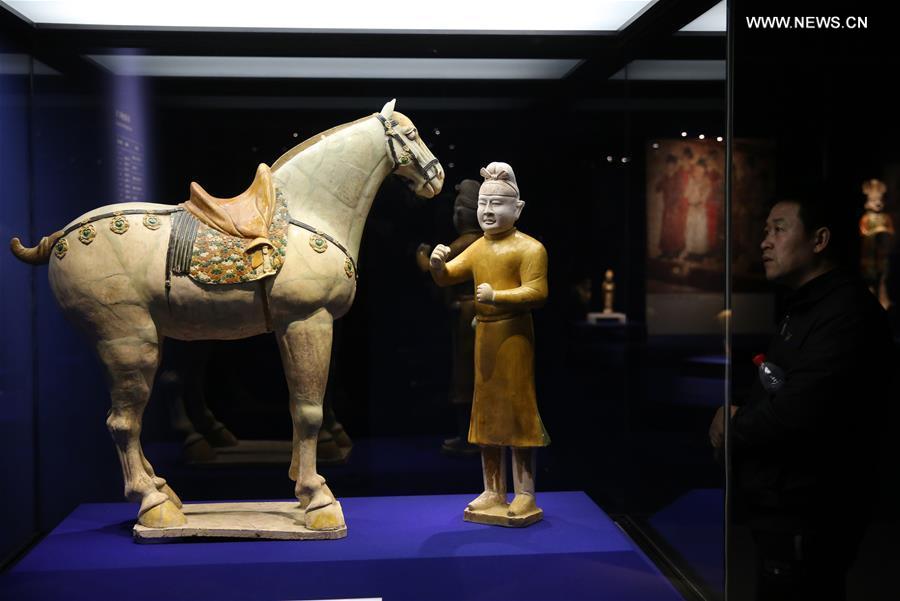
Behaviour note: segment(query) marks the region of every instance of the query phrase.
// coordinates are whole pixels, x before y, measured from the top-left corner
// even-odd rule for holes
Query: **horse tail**
[[[33,265],[44,264],[48,262],[54,246],[58,239],[65,233],[61,230],[42,238],[38,245],[34,247],[24,247],[18,237],[12,238],[10,242],[10,248],[15,257],[22,261]]]

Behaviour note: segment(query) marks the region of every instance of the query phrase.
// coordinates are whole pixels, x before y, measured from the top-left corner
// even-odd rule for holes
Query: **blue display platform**
[[[341,498],[349,532],[347,538],[334,541],[244,541],[135,544],[130,534],[136,508],[134,504],[85,504],[78,508],[0,580],[0,597],[7,599],[155,599],[234,599],[279,600],[366,598],[401,599],[469,599],[663,601],[683,599],[678,592],[606,514],[582,492],[539,493],[546,519],[526,529],[510,529],[463,522],[462,510],[473,495]]]
[[[725,523],[724,510],[725,506],[724,489],[700,489],[690,491],[649,518],[649,523],[684,560],[709,589],[716,591],[724,591]]]

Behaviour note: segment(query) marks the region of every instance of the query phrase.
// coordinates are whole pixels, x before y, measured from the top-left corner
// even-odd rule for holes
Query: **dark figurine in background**
[[[467,442],[474,386],[474,359],[475,331],[473,325],[475,306],[471,284],[463,283],[448,288],[447,303],[453,317],[452,326],[452,388],[450,392],[450,402],[454,409],[456,417],[456,435],[443,441],[442,450],[454,454],[477,454],[480,447]],[[477,207],[480,182],[466,178],[456,186],[457,194],[454,204],[453,221],[458,237],[450,243],[451,259],[459,254],[483,235],[477,219]],[[429,259],[432,251],[431,245],[419,244],[416,255],[417,264],[423,272],[430,273]]]
[[[865,212],[858,223],[861,239],[861,274],[871,292],[875,294],[883,308],[887,310],[892,304],[887,291],[886,280],[889,269],[889,259],[894,237],[894,227],[891,216],[884,211],[885,205],[883,198],[886,191],[885,183],[877,179],[869,179],[862,184],[862,191],[866,195]]]

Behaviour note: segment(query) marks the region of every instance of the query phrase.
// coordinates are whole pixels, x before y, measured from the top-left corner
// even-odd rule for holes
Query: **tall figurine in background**
[[[894,235],[894,227],[890,215],[884,212],[884,203],[883,199],[886,189],[885,183],[877,179],[869,179],[862,184],[862,191],[866,195],[865,212],[859,222],[861,240],[861,275],[874,295],[875,294],[883,308],[888,309],[892,303],[887,292],[886,279],[888,271],[888,262]]]
[[[467,437],[470,422],[474,383],[474,353],[475,337],[473,323],[475,316],[475,302],[472,287],[465,282],[448,288],[448,302],[449,308],[454,317],[452,325],[452,388],[450,392],[450,401],[455,413],[457,425],[456,436],[443,441],[442,450],[450,454],[468,455],[479,452],[479,447],[468,442]],[[452,260],[482,236],[476,212],[480,183],[472,179],[464,179],[456,186],[457,194],[454,202],[453,223],[459,236],[449,245],[451,252],[447,260]],[[419,244],[416,255],[417,264],[422,271],[429,272],[432,247],[427,244]]]
[[[613,280],[614,272],[608,269],[605,273],[604,280],[602,286],[604,302],[604,307],[603,312],[608,314],[613,312],[614,299],[615,285]]]
[[[534,337],[531,309],[543,305],[548,295],[546,250],[538,241],[518,231],[515,226],[524,206],[512,168],[506,163],[494,162],[481,170],[484,181],[479,190],[477,218],[485,235],[448,263],[451,247],[439,244],[430,255],[431,274],[439,285],[444,286],[474,280],[476,304],[475,385],[468,441],[481,446],[485,491],[468,505],[463,516],[467,521],[506,526],[527,526],[540,520],[543,512],[535,502],[535,448],[549,445],[550,440],[538,412],[534,379]],[[505,447],[512,447],[515,498],[507,505]]]

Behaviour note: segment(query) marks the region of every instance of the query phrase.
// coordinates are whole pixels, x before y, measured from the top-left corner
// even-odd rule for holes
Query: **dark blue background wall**
[[[46,266],[34,268],[36,281],[35,306],[38,375],[36,386],[38,425],[38,519],[42,531],[51,528],[81,502],[121,499],[122,489],[117,457],[105,424],[109,401],[103,370],[87,340],[64,319],[49,288]],[[34,168],[33,193],[35,239],[58,230],[89,209],[115,202],[112,190],[114,164],[110,156],[108,140],[114,116],[107,94],[95,84],[90,85],[64,75],[49,75],[35,78],[32,119]]]
[[[34,467],[33,406],[34,378],[32,368],[34,347],[32,341],[32,268],[16,260],[5,248],[0,254],[0,332],[2,339],[0,346],[0,461],[4,495],[0,495],[0,561],[4,561],[30,540],[36,531]],[[30,239],[29,182],[29,138],[28,131],[30,58],[21,49],[0,38],[0,190],[0,238],[4,243],[14,235]]]
[[[116,455],[104,422],[109,402],[103,373],[91,347],[63,317],[49,288],[46,265],[33,267],[20,262],[4,249],[0,254],[0,320],[4,344],[0,345],[0,456],[4,492],[0,505],[0,560],[7,561],[37,534],[51,529],[80,502],[121,499],[122,484]],[[28,247],[92,207],[116,202],[111,192],[114,180],[114,164],[110,157],[110,130],[114,119],[109,96],[102,85],[72,79],[47,68],[8,41],[0,47],[4,59],[0,79],[0,180],[4,194],[0,206],[0,240],[19,236]]]

